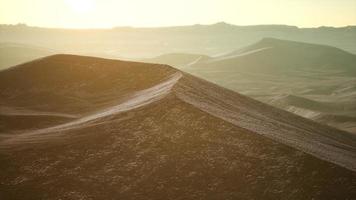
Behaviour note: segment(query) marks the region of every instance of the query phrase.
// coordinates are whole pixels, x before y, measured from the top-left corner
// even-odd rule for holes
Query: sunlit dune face
[[[66,0],[67,5],[75,12],[78,13],[86,13],[91,11],[94,10],[95,6],[95,1],[93,0]]]

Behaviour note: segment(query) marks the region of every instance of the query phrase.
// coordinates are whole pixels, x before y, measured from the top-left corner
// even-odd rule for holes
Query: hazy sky
[[[76,28],[126,26],[166,26],[196,24],[209,24],[221,21],[239,25],[270,24],[281,24],[296,25],[302,27],[356,25],[356,0],[0,0],[0,24],[8,24],[25,23],[29,25],[51,27],[65,27]]]

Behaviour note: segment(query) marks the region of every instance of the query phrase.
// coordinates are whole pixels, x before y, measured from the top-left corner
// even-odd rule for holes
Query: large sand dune
[[[30,118],[42,115],[61,116],[65,119],[47,118],[37,119],[37,127],[31,119],[22,120],[22,128],[11,126],[6,121],[1,124],[0,143],[0,197],[7,199],[313,199],[352,199],[356,194],[356,135],[325,126],[267,105],[182,72],[166,65],[138,63],[68,55],[56,55],[8,69],[0,72],[0,109],[0,116],[26,116]]]

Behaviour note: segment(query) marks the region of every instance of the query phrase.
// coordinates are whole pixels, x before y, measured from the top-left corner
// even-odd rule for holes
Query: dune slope
[[[356,122],[352,119],[356,117],[356,109],[355,105],[356,97],[356,55],[344,51],[335,47],[282,40],[270,38],[266,38],[256,43],[236,51],[215,57],[208,58],[185,66],[177,65],[177,57],[166,55],[164,59],[157,58],[153,60],[157,63],[161,63],[170,64],[182,70],[216,83],[222,86],[257,99],[261,101],[305,117],[345,130],[355,132],[356,128]],[[344,119],[342,122],[336,118],[322,117],[326,115],[340,116]],[[174,62],[166,62],[169,60],[174,60]]]

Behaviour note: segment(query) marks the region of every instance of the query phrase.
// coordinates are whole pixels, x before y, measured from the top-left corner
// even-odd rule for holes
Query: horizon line
[[[352,24],[341,26],[331,26],[325,25],[309,27],[303,27],[295,25],[283,24],[258,24],[242,25],[238,25],[222,21],[214,23],[206,24],[195,23],[197,24],[174,25],[152,26],[138,26],[124,25],[120,25],[109,27],[82,27],[78,28],[72,27],[61,27],[41,26],[33,25],[25,23],[10,23],[8,24],[4,23],[0,23],[0,26],[19,26],[33,28],[55,29],[59,29],[80,30],[106,30],[122,28],[143,29],[149,29],[170,28],[200,26],[207,26],[222,25],[236,27],[241,27],[272,26],[279,26],[292,27],[300,29],[326,28],[339,28],[356,27],[356,24]]]

